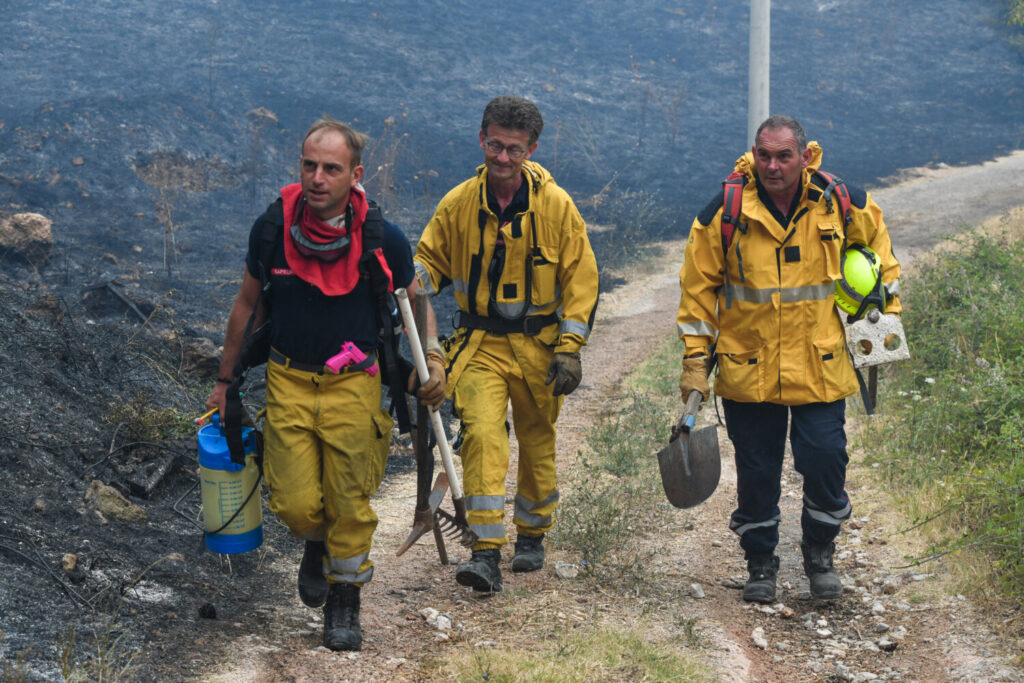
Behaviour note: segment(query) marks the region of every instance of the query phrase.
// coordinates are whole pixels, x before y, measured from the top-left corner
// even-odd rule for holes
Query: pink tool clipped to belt
[[[342,344],[340,352],[327,360],[324,365],[336,374],[342,373],[343,369],[347,372],[352,372],[364,370],[371,376],[375,376],[379,369],[376,359],[376,352],[370,358],[364,353],[351,341],[347,341]]]

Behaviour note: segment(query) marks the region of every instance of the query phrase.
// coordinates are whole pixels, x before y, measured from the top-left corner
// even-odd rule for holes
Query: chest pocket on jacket
[[[558,259],[558,250],[552,247],[540,246],[531,258],[532,266],[531,299],[532,305],[539,308],[552,304],[559,295],[557,281]]]
[[[842,230],[837,225],[830,223],[818,223],[818,234],[822,245],[823,255],[824,274],[826,278],[833,281],[841,279],[841,252],[843,240]]]

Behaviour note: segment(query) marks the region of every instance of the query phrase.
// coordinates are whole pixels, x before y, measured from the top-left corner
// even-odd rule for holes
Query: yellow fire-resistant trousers
[[[265,446],[265,474],[270,493],[269,507],[299,539],[325,541],[328,554],[324,566],[328,581],[361,585],[372,578],[373,564],[368,557],[378,517],[370,506],[370,495],[376,491],[383,479],[393,421],[381,408],[381,378],[362,372],[323,375],[291,369],[270,361],[267,370]]]
[[[508,542],[503,523],[507,473],[510,453],[506,422],[509,400],[512,406],[513,425],[519,445],[519,461],[513,521],[521,536],[537,536],[549,530],[554,524],[554,513],[558,500],[555,460],[555,425],[563,398],[553,396],[539,405],[523,377],[523,372],[506,337],[487,334],[459,379],[454,391],[454,403],[464,429],[461,453],[468,522],[479,538],[472,550],[499,548]],[[546,365],[550,360],[550,353],[535,360]]]

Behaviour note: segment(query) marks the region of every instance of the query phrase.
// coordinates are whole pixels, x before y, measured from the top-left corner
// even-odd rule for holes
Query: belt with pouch
[[[274,362],[284,367],[301,371],[319,374],[335,374],[332,372],[325,372],[326,366],[325,364],[316,365],[309,363],[298,362],[286,356],[274,347],[271,347],[269,354],[269,360]],[[377,350],[366,353],[367,358],[360,363],[344,366],[340,370],[339,374],[349,372],[364,371],[373,365],[377,360]]]
[[[461,311],[456,311],[452,318],[453,328],[482,329],[494,335],[506,335],[512,333],[521,333],[527,336],[536,336],[547,326],[559,322],[560,317],[556,311],[545,315],[525,316],[521,318],[509,319],[476,315]]]

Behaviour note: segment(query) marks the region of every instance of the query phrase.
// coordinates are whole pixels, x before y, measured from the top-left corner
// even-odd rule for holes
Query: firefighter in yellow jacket
[[[840,279],[843,248],[856,243],[869,247],[879,255],[887,312],[899,312],[899,268],[880,209],[865,191],[848,186],[851,203],[847,221],[819,170],[823,150],[814,142],[808,143],[803,127],[792,117],[774,115],[759,126],[752,151],[738,160],[735,169],[745,177],[738,227],[727,245],[722,239],[723,191],[698,215],[691,228],[680,275],[682,292],[677,321],[685,349],[680,386],[684,402],[694,389],[708,397],[707,361],[713,347],[718,367],[714,393],[722,398],[728,434],[736,452],[738,503],[729,525],[739,535],[750,573],[742,598],[755,602],[774,602],[776,591],[780,482],[788,422],[795,469],[803,475],[802,552],[812,597],[831,600],[840,596],[843,586],[832,565],[835,539],[852,509],[844,487],[846,470],[845,401],[859,386],[847,349],[843,324],[834,300],[835,282]]]
[[[454,321],[455,335],[447,341],[448,389],[463,426],[462,462],[468,521],[479,538],[468,561],[459,565],[456,581],[479,591],[501,591],[500,548],[508,542],[503,523],[506,475],[510,457],[506,416],[511,401],[513,426],[519,446],[519,462],[513,520],[517,531],[512,571],[535,571],[544,565],[543,535],[553,526],[558,497],[555,466],[555,425],[564,397],[575,389],[581,380],[580,350],[591,332],[598,296],[598,272],[584,223],[572,200],[544,168],[528,159],[536,149],[544,121],[534,103],[520,97],[501,96],[485,107],[479,137],[485,160],[474,176],[452,189],[439,204],[418,245],[415,262],[422,289],[432,296],[450,283],[458,308]]]

